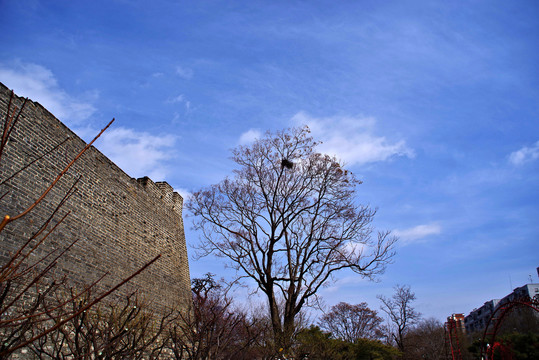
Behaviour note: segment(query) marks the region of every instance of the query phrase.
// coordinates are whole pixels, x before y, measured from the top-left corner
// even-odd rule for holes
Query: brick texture
[[[138,288],[147,299],[160,308],[187,304],[190,300],[190,278],[182,215],[182,198],[165,182],[154,182],[147,177],[139,179],[132,178],[96,149],[92,147],[85,153],[41,204],[27,216],[8,225],[1,235],[0,244],[0,259],[3,263],[48,217],[75,180],[80,176],[77,191],[61,209],[59,216],[71,212],[67,218],[32,258],[37,259],[55,249],[61,250],[74,240],[79,240],[53,270],[54,276],[65,276],[75,285],[90,284],[104,274],[109,273],[102,282],[105,288],[130,275],[158,254],[162,257],[149,268],[134,279],[121,293],[126,293]],[[0,201],[0,216],[17,214],[33,202],[64,167],[86,144],[75,134],[38,103],[29,101],[11,136],[0,163],[0,183],[5,181],[31,161],[53,149],[56,145],[69,138],[62,146],[0,185],[0,196],[6,194]],[[0,83],[0,111],[2,127],[11,91]],[[15,96],[13,102],[20,107],[23,99]]]

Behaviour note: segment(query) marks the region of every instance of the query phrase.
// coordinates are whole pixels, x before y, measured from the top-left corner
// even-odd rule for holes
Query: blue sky
[[[539,2],[535,1],[225,1],[54,1],[0,0],[0,81],[20,94],[39,102],[86,140],[114,116],[117,123],[96,146],[133,177],[148,175],[155,181],[166,180],[184,195],[220,180],[233,170],[229,149],[252,140],[263,132],[307,124],[324,144],[319,150],[340,156],[364,183],[359,187],[360,201],[378,208],[375,227],[392,230],[401,238],[395,261],[376,284],[342,272],[337,282],[321,291],[325,304],[366,302],[378,309],[376,294],[390,295],[395,284],[409,284],[416,293],[419,312],[442,319],[454,312],[468,312],[490,299],[504,297],[512,288],[538,278],[535,269],[539,264]],[[220,260],[190,260],[192,277],[210,272],[227,275]],[[188,229],[187,244],[197,244],[199,234]]]

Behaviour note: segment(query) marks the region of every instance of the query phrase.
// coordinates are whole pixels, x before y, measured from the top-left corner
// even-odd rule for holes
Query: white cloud
[[[340,286],[347,285],[356,285],[362,283],[368,283],[370,280],[367,278],[365,278],[358,274],[354,274],[354,275],[345,277],[337,280],[337,282]]]
[[[529,147],[523,147],[517,151],[513,152],[509,155],[509,161],[514,165],[518,166],[523,164],[534,160],[539,159],[539,140],[533,146]]]
[[[38,102],[58,118],[64,122],[71,124],[76,124],[90,117],[96,110],[91,102],[96,100],[98,96],[97,92],[91,92],[84,95],[85,99],[77,99],[67,94],[64,90],[60,88],[54,74],[48,69],[40,65],[29,63],[24,63],[19,61],[9,66],[5,64],[0,64],[0,79],[7,87],[13,89],[17,95],[25,97]]]
[[[255,129],[249,129],[249,130],[241,134],[239,141],[238,141],[240,145],[245,145],[249,144],[253,142],[257,139],[261,139],[262,134],[259,130]]]
[[[8,87],[13,89],[17,95],[26,97],[38,102],[59,119],[71,126],[78,135],[86,139],[90,139],[100,131],[87,126],[78,126],[84,120],[91,116],[96,110],[90,102],[77,99],[67,94],[59,85],[52,71],[40,65],[29,63],[23,63],[19,61],[10,66],[0,63],[0,79]],[[171,147],[175,144],[175,137],[171,135],[156,136],[126,128],[120,127],[107,130],[98,141],[96,145],[100,150],[123,170],[131,176],[136,177],[148,176],[155,181],[164,180],[167,172],[164,161],[172,157]],[[86,95],[95,101],[97,93],[91,93]],[[182,94],[174,100],[185,101]],[[185,106],[190,106],[188,101]]]
[[[440,225],[436,224],[423,224],[411,228],[400,230],[395,230],[391,233],[399,238],[399,242],[404,245],[406,245],[415,242],[431,235],[435,235],[440,234],[442,229]]]
[[[181,103],[179,104],[184,104],[185,110],[188,113],[191,107],[191,102],[185,98],[186,97],[182,94],[179,95],[175,97],[171,98],[170,98],[165,102],[167,103],[174,104]]]
[[[342,278],[337,278],[335,283],[331,283],[331,285],[326,287],[322,290],[324,294],[329,294],[334,293],[345,290],[350,288],[354,288],[361,284],[364,285],[372,280],[367,279],[357,274],[354,274],[350,276],[346,276]]]
[[[175,188],[174,191],[180,194],[182,197],[184,201],[184,203],[189,200],[192,196],[192,193],[188,190],[184,188]]]
[[[191,79],[193,76],[193,70],[189,68],[178,66],[176,68],[176,74],[182,78],[187,79]]]
[[[126,128],[120,127],[108,130],[102,135],[97,144],[97,148],[101,151],[123,170],[132,177],[138,177],[147,176],[156,181],[160,181],[165,179],[167,172],[167,168],[164,162],[172,157],[171,149],[176,141],[175,137],[171,135],[157,136],[152,135],[145,132],[139,132]]]
[[[314,118],[303,112],[300,112],[293,116],[292,121],[295,125],[308,125],[315,139],[321,139],[323,143],[319,146],[319,150],[330,155],[334,155],[343,160],[349,165],[362,164],[388,160],[395,156],[405,156],[411,158],[415,156],[413,150],[407,147],[404,140],[393,142],[388,141],[384,136],[375,136],[374,131],[376,123],[375,118],[345,117]]]
[[[345,243],[344,250],[356,256],[358,256],[368,251],[368,247],[364,244],[352,242],[350,242],[346,244]]]
[[[167,101],[169,103],[179,103],[184,102],[184,96],[185,95],[181,94],[177,96],[172,98]]]

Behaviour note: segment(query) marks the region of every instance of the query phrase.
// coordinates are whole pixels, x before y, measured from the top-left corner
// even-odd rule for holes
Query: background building
[[[518,299],[539,297],[539,283],[530,283],[514,289],[510,294],[501,299],[495,299],[487,301],[484,305],[477,309],[474,309],[464,320],[465,327],[467,332],[471,333],[479,331],[483,331],[489,320],[492,314],[498,307],[510,302]]]
[[[467,333],[471,333],[483,330],[492,314],[495,310],[500,300],[498,299],[488,300],[484,305],[477,309],[474,309],[469,315],[465,317],[464,322]]]
[[[448,323],[450,321],[454,321],[455,323],[455,328],[459,330],[464,331],[465,329],[464,318],[465,320],[464,314],[459,313],[455,313],[448,317],[447,319]]]

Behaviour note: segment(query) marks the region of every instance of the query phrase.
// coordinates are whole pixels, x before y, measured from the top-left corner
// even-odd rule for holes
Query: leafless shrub
[[[152,312],[150,305],[139,299],[137,293],[133,293],[118,301],[106,303],[100,303],[87,311],[79,312],[92,297],[87,293],[83,299],[75,299],[71,289],[65,296],[70,299],[69,307],[71,312],[79,314],[54,331],[32,343],[29,347],[37,359],[158,359],[166,345],[164,333],[173,319],[171,311],[164,315]],[[60,321],[61,315],[51,310],[48,314],[52,323]],[[42,331],[39,326],[35,328],[38,333]]]
[[[192,360],[205,359],[251,359],[256,357],[255,353],[260,352],[261,342],[261,336],[266,328],[260,318],[250,317],[244,312],[233,308],[232,301],[227,295],[227,290],[215,281],[212,274],[206,274],[206,278],[198,279],[193,279],[192,284],[193,304],[192,308],[179,314],[179,319],[169,328],[170,340],[170,348],[176,359],[188,359]]]

